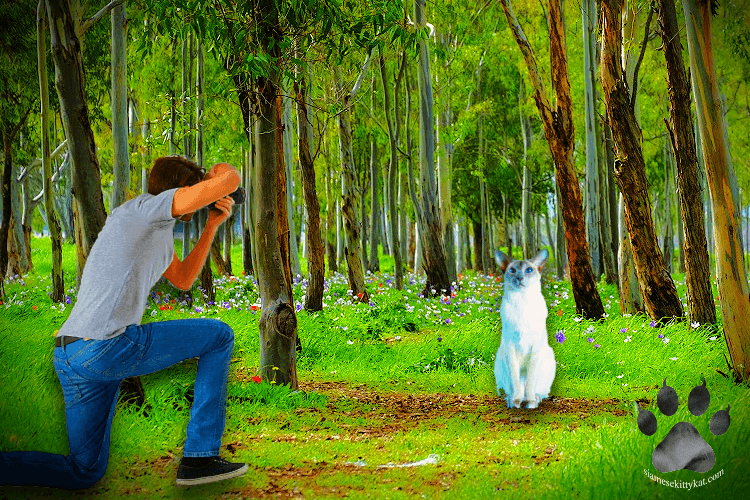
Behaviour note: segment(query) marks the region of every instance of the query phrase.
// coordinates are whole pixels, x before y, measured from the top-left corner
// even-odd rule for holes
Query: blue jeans
[[[129,326],[121,335],[107,340],[80,340],[54,350],[53,363],[61,384],[65,403],[70,455],[25,451],[0,453],[0,485],[31,485],[75,489],[93,486],[105,473],[109,456],[111,426],[116,406],[120,383],[124,378],[152,373],[191,358],[198,357],[193,403],[186,434],[183,457],[203,457],[218,456],[225,425],[228,374],[234,343],[234,333],[228,325],[216,319],[186,319]]]

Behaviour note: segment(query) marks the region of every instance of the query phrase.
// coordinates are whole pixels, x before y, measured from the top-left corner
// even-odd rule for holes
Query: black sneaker
[[[244,463],[231,463],[219,457],[183,457],[180,463],[177,474],[177,484],[187,486],[205,484],[231,478],[242,476],[248,471],[248,466]]]

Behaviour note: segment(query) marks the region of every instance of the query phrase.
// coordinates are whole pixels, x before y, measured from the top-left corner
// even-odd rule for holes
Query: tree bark
[[[598,137],[596,131],[596,111],[595,100],[596,40],[595,36],[596,24],[596,0],[584,0],[582,4],[582,21],[584,60],[585,101],[586,176],[585,185],[586,207],[585,206],[587,237],[590,250],[594,278],[598,280],[602,273],[601,265],[602,261],[600,244],[601,240],[601,211],[603,207],[600,202],[601,191],[599,169]]]
[[[662,38],[667,69],[670,120],[667,124],[677,164],[677,180],[684,239],[683,245],[687,294],[688,317],[691,322],[716,324],[716,312],[710,282],[710,262],[704,225],[704,207],[695,139],[695,134],[690,106],[691,101],[689,80],[683,61],[679,30],[674,0],[660,0],[660,17]]]
[[[344,248],[344,254],[347,264],[348,279],[353,298],[365,302],[369,301],[369,294],[364,283],[364,271],[362,259],[361,233],[362,229],[359,217],[360,200],[357,187],[358,181],[356,169],[353,162],[352,147],[352,138],[350,118],[352,102],[354,92],[346,92],[343,96],[343,108],[338,117],[340,157],[342,168],[342,200],[341,213],[343,217],[346,234],[346,244]],[[341,69],[337,67],[337,79],[339,92],[344,93],[341,76]],[[360,77],[366,72],[365,66]],[[369,56],[365,65],[369,65]]]
[[[434,136],[433,98],[431,78],[429,49],[426,40],[420,39],[418,43],[419,51],[418,83],[420,95],[420,140],[419,144],[420,160],[421,202],[415,209],[419,226],[419,234],[422,245],[422,253],[427,279],[423,293],[426,298],[432,289],[435,294],[441,293],[450,295],[451,285],[448,275],[442,237],[441,217],[437,199],[437,188],[434,170],[434,155],[435,151]],[[420,28],[425,26],[425,0],[414,0],[415,24]]]
[[[306,236],[309,280],[305,300],[305,310],[312,312],[322,310],[323,306],[324,277],[325,271],[324,255],[325,251],[321,235],[320,218],[320,207],[317,195],[315,175],[313,160],[310,152],[311,136],[311,122],[308,114],[309,110],[307,104],[308,96],[307,77],[298,69],[298,80],[294,85],[295,96],[298,121],[298,144],[299,160],[302,173],[302,181],[307,214],[307,227]]]
[[[726,147],[721,112],[721,103],[715,72],[711,45],[710,2],[703,0],[682,0],[686,20],[693,90],[696,106],[704,160],[714,217],[714,230],[719,299],[721,305],[725,336],[735,380],[747,380],[750,376],[750,304],[748,297],[748,286],[742,256],[734,199],[731,187],[731,174],[726,155]]]
[[[47,0],[47,8],[51,38],[51,47],[56,69],[56,86],[61,109],[61,115],[71,159],[74,224],[76,233],[75,239],[77,252],[77,281],[80,285],[80,279],[86,260],[95,241],[106,220],[107,215],[104,208],[100,172],[93,133],[89,118],[89,113],[85,98],[84,84],[85,78],[81,58],[81,48],[71,13],[69,0],[55,1]]]
[[[272,383],[288,385],[293,389],[298,387],[296,363],[297,321],[293,302],[286,208],[286,172],[283,160],[283,143],[279,81],[279,70],[272,67],[269,77],[256,77],[257,112],[256,133],[257,154],[255,184],[255,203],[258,208],[256,239],[258,262],[258,280],[261,294],[262,310],[259,322],[260,344],[260,372],[264,379]],[[281,35],[278,14],[273,0],[265,0],[259,3],[262,34],[271,57],[278,58]]]
[[[586,241],[586,233],[581,194],[573,161],[574,133],[564,29],[560,2],[556,0],[549,0],[550,49],[552,61],[552,79],[558,107],[553,111],[547,98],[532,49],[507,0],[502,0],[503,8],[517,43],[524,57],[534,89],[534,97],[544,125],[545,132],[555,164],[557,180],[560,188],[562,213],[565,224],[565,237],[572,287],[578,313],[590,319],[599,319],[603,317],[604,310],[593,275],[588,245]]]
[[[641,146],[642,136],[631,102],[631,96],[622,67],[621,57],[622,37],[622,0],[602,0],[603,38],[603,47],[601,59],[601,71],[605,100],[615,142],[619,155],[615,163],[615,176],[625,202],[625,219],[632,246],[634,261],[640,289],[647,312],[653,319],[658,321],[682,317],[682,306],[673,281],[666,269],[655,233],[645,171],[645,164]]]

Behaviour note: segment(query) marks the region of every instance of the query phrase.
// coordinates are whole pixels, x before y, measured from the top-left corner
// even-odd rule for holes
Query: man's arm
[[[228,196],[217,201],[215,209],[210,210],[208,220],[199,240],[194,248],[183,261],[179,260],[175,251],[172,262],[162,275],[176,287],[182,290],[187,290],[191,287],[204,265],[210,249],[212,241],[219,227],[231,214],[234,201]]]
[[[202,181],[192,186],[182,187],[175,192],[172,204],[172,216],[177,217],[194,212],[221,198],[225,197],[236,190],[241,180],[239,173],[230,163],[218,163],[208,172]]]

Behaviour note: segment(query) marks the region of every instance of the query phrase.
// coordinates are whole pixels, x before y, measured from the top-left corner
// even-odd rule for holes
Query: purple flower
[[[449,318],[446,318],[445,321],[446,324],[451,324],[452,322],[453,321]]]
[[[439,342],[441,342],[442,341],[442,337],[438,337],[437,340]]]
[[[600,344],[595,344],[594,346],[595,348],[599,348],[601,347]]]
[[[556,332],[555,337],[559,344],[562,344],[566,339],[565,335],[563,330],[560,330]]]
[[[203,308],[199,306],[196,306],[194,309],[194,310],[196,313],[200,313],[203,312]]]
[[[657,321],[653,320],[649,323],[649,326],[653,328],[656,327],[656,322]]]
[[[67,295],[66,295],[65,299],[65,303],[67,304],[71,304],[71,297]]]
[[[303,306],[301,303],[296,305],[296,311],[298,312],[302,310]]]
[[[628,330],[628,328],[622,328],[621,330],[620,328],[620,333],[626,333]]]
[[[587,340],[589,343],[593,343],[594,341],[595,340],[591,337],[588,337]]]
[[[664,335],[663,334],[659,334],[658,337],[658,338],[663,339],[664,337]]]

